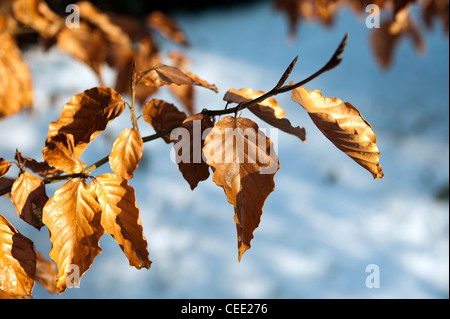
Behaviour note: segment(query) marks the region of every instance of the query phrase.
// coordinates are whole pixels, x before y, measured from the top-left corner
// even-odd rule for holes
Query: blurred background
[[[178,50],[191,60],[190,71],[218,87],[219,94],[200,88],[195,90],[196,109],[224,109],[223,94],[230,88],[249,88],[266,91],[271,89],[294,57],[299,54],[299,60],[290,77],[294,82],[305,78],[320,68],[331,56],[345,33],[349,32],[349,42],[340,66],[306,85],[307,90],[318,89],[327,97],[335,96],[356,106],[375,131],[385,178],[373,181],[371,175],[338,150],[318,131],[304,110],[292,101],[289,93],[275,97],[291,122],[306,128],[308,142],[304,144],[294,137],[271,131],[269,126],[258,121],[278,147],[281,167],[275,177],[275,190],[267,199],[259,228],[255,230],[251,248],[238,264],[236,230],[233,218],[234,212],[222,190],[209,179],[192,191],[170,158],[171,147],[160,140],[145,144],[144,158],[130,183],[135,189],[152,265],[150,270],[139,270],[129,267],[127,259],[111,237],[103,236],[100,243],[103,249],[91,268],[81,279],[81,288],[68,289],[63,295],[51,295],[37,284],[33,292],[37,298],[449,298],[449,47],[448,36],[441,21],[436,20],[432,28],[421,28],[425,50],[416,53],[414,41],[407,38],[397,42],[389,68],[380,68],[371,40],[374,30],[366,27],[364,14],[358,15],[352,9],[344,8],[336,13],[334,24],[328,27],[314,21],[301,21],[291,36],[288,20],[283,12],[275,10],[273,1],[190,1],[91,1],[105,12],[127,13],[142,19],[152,10],[164,10],[175,19],[191,45],[187,47],[177,45],[155,33],[155,37],[163,54]],[[12,161],[17,147],[24,155],[41,160],[49,123],[59,118],[61,108],[73,95],[100,84],[92,69],[55,46],[47,51],[30,41],[22,53],[32,72],[34,91],[34,109],[0,120],[0,151],[2,157]],[[131,123],[126,110],[83,154],[82,160],[89,165],[109,153],[115,137]],[[8,198],[2,197],[0,201],[1,213],[44,254],[48,254],[50,247],[47,228],[38,231],[21,221]],[[372,264],[379,266],[380,288],[368,288],[366,267]],[[102,70],[106,85],[113,86],[117,71],[105,65]],[[50,7],[62,16],[68,1],[48,0]],[[154,97],[179,105],[178,101],[169,91],[159,90]],[[141,119],[139,125],[142,136],[150,135],[154,130]],[[46,189],[49,197],[60,184],[53,184]],[[106,164],[98,170],[98,174],[110,172]],[[241,114],[255,120],[249,112]]]

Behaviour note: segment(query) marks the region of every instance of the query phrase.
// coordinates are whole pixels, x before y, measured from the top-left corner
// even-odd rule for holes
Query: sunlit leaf
[[[257,124],[250,120],[242,117],[237,118],[227,116],[217,123],[207,136],[204,144],[203,151],[207,161],[214,173],[213,180],[216,184],[224,189],[228,202],[234,206],[235,212],[234,219],[236,223],[238,239],[238,259],[240,260],[244,252],[250,248],[250,242],[253,237],[253,232],[259,225],[265,200],[274,189],[274,176],[279,168],[278,157],[273,148],[272,142],[259,129]]]
[[[255,115],[267,123],[285,132],[298,137],[303,141],[305,141],[306,137],[305,129],[298,126],[297,127],[293,127],[288,119],[285,118],[285,111],[281,108],[276,100],[272,97],[271,97],[259,103],[248,108]],[[261,96],[266,92],[251,90],[253,89],[244,88],[239,90],[231,89],[227,91],[223,99],[228,102],[239,103],[246,103]]]
[[[127,180],[112,174],[105,174],[96,177],[94,181],[90,186],[95,193],[102,208],[102,214],[101,223],[106,233],[110,234],[114,237],[129,260],[130,265],[139,269],[143,267],[149,269],[151,262],[148,257],[147,245],[139,215],[139,209],[136,203],[135,191],[127,182]]]
[[[75,148],[73,134],[60,133],[50,137],[46,142],[45,146],[42,151],[44,160],[49,164],[61,171],[71,174],[72,173],[80,173],[86,164],[80,161],[75,153]]]
[[[80,94],[74,95],[70,100],[62,109],[61,115],[58,121],[52,122],[49,126],[47,141],[51,140],[55,136],[62,133],[73,135],[75,156],[78,158],[89,144],[93,140],[105,129],[109,122],[120,115],[123,111],[125,107],[125,103],[122,99],[121,95],[111,88],[103,87],[95,87]],[[59,168],[51,163],[54,167]]]
[[[83,179],[72,179],[55,191],[54,195],[49,199],[43,210],[43,221],[49,230],[52,247],[50,254],[51,259],[56,263],[58,271],[57,278],[57,286],[61,293],[65,291],[68,286],[71,282],[69,277],[76,268],[77,274],[81,277],[91,266],[95,257],[102,252],[98,241],[104,232],[100,222],[101,218],[101,206],[89,190],[89,187]]]
[[[38,229],[39,229],[43,226],[42,219],[42,211],[48,199],[47,194],[46,196],[44,181],[40,178],[35,176],[30,173],[25,171],[16,180],[12,186],[11,191],[11,200],[15,207],[18,214],[24,221]]]
[[[0,294],[4,293],[5,297],[16,298],[30,298],[34,285],[34,281],[36,270],[36,255],[34,250],[32,241],[21,234],[0,214]]]
[[[380,178],[384,176],[379,160],[380,152],[376,144],[376,136],[370,124],[365,120],[357,109],[348,102],[344,102],[337,98],[329,98],[322,95],[320,91],[316,90],[309,91],[302,87],[300,87],[292,91],[292,100],[298,103],[306,110],[313,121],[320,131],[338,148],[371,173],[375,179]]]
[[[143,151],[143,142],[138,130],[133,128],[134,129],[124,129],[116,139],[113,145],[112,150],[109,156],[109,161],[111,168],[116,175],[127,180],[131,179],[135,170],[138,166],[138,164],[142,157]]]

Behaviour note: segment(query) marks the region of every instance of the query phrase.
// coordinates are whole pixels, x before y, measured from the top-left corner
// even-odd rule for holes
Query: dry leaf
[[[70,100],[62,109],[61,115],[58,121],[52,122],[49,126],[47,141],[50,141],[55,136],[61,133],[69,134],[73,135],[75,156],[79,158],[82,153],[92,140],[106,128],[107,124],[122,113],[125,107],[125,103],[122,99],[121,95],[111,88],[101,87],[95,87],[80,94],[74,95]],[[59,169],[61,169],[51,163],[50,164]]]
[[[64,28],[58,35],[57,40],[59,48],[67,52],[77,59],[86,64],[94,71],[99,79],[101,79],[101,66],[106,60],[107,53],[106,42],[101,31],[90,26],[85,21],[80,21],[80,24],[78,28]]]
[[[19,49],[11,33],[6,30],[6,22],[0,14],[0,102],[0,119],[4,117],[12,115],[27,107],[30,107],[33,101],[33,91],[32,87],[31,74],[29,69],[22,57]]]
[[[205,139],[203,150],[204,154],[213,171],[213,181],[224,190],[228,200],[235,208],[235,214],[234,219],[236,223],[238,239],[238,259],[240,260],[244,252],[250,248],[250,242],[253,237],[253,231],[259,226],[263,206],[268,196],[274,189],[274,176],[279,167],[278,157],[273,148],[273,144],[259,129],[257,124],[246,118],[235,118],[231,116],[227,116],[217,123]]]
[[[165,37],[177,43],[184,45],[188,45],[188,43],[185,36],[174,19],[165,14],[160,11],[154,11],[148,16],[146,21],[147,25],[161,33]]]
[[[112,23],[108,15],[103,13],[88,1],[81,1],[76,3],[79,8],[81,18],[86,20],[91,24],[98,28],[103,34],[103,37],[106,43],[106,53],[107,51],[106,62],[113,67],[118,67],[122,65],[132,53],[132,42],[128,35],[118,26]]]
[[[126,180],[112,174],[105,174],[96,177],[94,181],[90,186],[96,196],[102,207],[102,216],[101,223],[106,233],[110,234],[114,237],[129,260],[130,264],[138,269],[144,267],[148,269],[151,263],[148,257],[147,245],[139,215],[139,208],[137,207],[134,189],[129,185]]]
[[[197,186],[200,181],[206,180],[209,176],[209,167],[204,160],[202,150],[204,142],[203,137],[206,131],[214,126],[214,123],[211,117],[206,117],[202,114],[196,114],[185,119],[180,127],[171,132],[170,139],[174,142],[175,159],[184,178],[189,184],[192,190]]]
[[[36,268],[36,255],[34,250],[32,241],[22,235],[0,214],[0,294],[2,293],[6,296],[12,298],[30,298],[34,284]]]
[[[61,171],[71,174],[74,173],[80,173],[85,166],[85,163],[81,162],[78,157],[75,153],[75,148],[73,134],[60,133],[59,134],[52,136],[46,141],[45,146],[42,151],[44,160],[49,164]]]
[[[7,161],[6,159],[2,158],[0,158],[0,177],[4,176],[9,170],[9,169],[12,164]]]
[[[178,110],[174,105],[164,101],[156,99],[153,99],[145,103],[145,106],[143,110],[144,120],[150,124],[154,128],[157,133],[160,133],[170,129],[172,129],[182,124],[186,117],[185,113]],[[170,137],[168,133],[167,135],[163,137],[166,143],[171,143]]]
[[[112,150],[109,156],[109,161],[111,168],[116,175],[127,180],[131,179],[135,170],[138,166],[138,164],[142,157],[143,151],[143,142],[138,130],[133,128],[134,129],[124,129],[116,139],[113,145]]]
[[[218,89],[213,85],[201,79],[195,75],[191,73],[186,73],[177,67],[169,66],[162,64],[158,64],[150,70],[139,72],[137,76],[141,84],[142,84],[154,87],[159,87],[165,85],[173,84],[180,85],[195,85],[205,87],[214,91],[217,93]]]
[[[31,170],[35,173],[44,178],[49,178],[61,175],[62,173],[63,172],[51,166],[46,162],[39,162],[31,158],[25,157],[19,152],[16,149],[16,153],[15,158],[18,162],[21,168],[26,168]]]
[[[267,123],[279,129],[284,132],[291,134],[298,137],[304,142],[306,138],[306,134],[305,129],[298,126],[297,127],[293,127],[288,119],[285,118],[285,111],[281,108],[276,100],[272,96],[262,102],[248,108],[255,115]],[[228,102],[239,103],[245,103],[262,96],[266,92],[258,91],[253,91],[252,89],[244,88],[239,90],[231,89],[227,91],[223,99]]]
[[[379,160],[380,152],[376,144],[376,136],[371,126],[354,106],[347,102],[345,103],[337,98],[330,98],[323,96],[320,91],[316,90],[309,91],[302,87],[300,87],[292,91],[292,100],[300,104],[306,111],[320,131],[338,148],[371,173],[375,179],[384,177]]]
[[[44,0],[14,0],[12,8],[13,10],[14,17],[23,24],[34,29],[42,36],[48,38],[56,35],[64,24],[64,19],[51,10]]]
[[[49,293],[54,294],[59,292],[59,290],[56,286],[57,278],[57,274],[55,266],[53,262],[48,260],[40,253],[36,252],[37,259],[36,260],[36,276],[35,280],[49,292]]]
[[[89,190],[89,188],[84,179],[72,179],[55,191],[54,195],[49,199],[43,210],[43,222],[48,227],[52,244],[52,248],[50,254],[51,259],[56,263],[58,271],[58,276],[57,287],[61,293],[65,291],[68,285],[72,284],[71,279],[74,269],[78,270],[76,273],[81,277],[90,267],[95,257],[102,252],[98,241],[103,234],[103,229],[100,223],[101,215],[101,206]]]
[[[42,219],[42,211],[44,206],[48,200],[45,190],[44,181],[40,178],[33,175],[27,172],[23,172],[11,187],[11,200],[14,205],[19,216],[26,222],[39,230],[43,226]]]
[[[374,30],[372,37],[372,43],[376,59],[382,68],[387,68],[391,65],[396,46],[397,46],[401,39],[407,36],[411,37],[414,43],[416,51],[420,53],[424,52],[426,48],[424,40],[416,24],[412,18],[409,11],[409,7],[406,7],[396,13],[393,20],[387,20],[382,22],[380,28]]]

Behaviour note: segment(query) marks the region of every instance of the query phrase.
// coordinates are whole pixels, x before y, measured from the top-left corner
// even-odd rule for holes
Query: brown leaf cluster
[[[380,8],[382,20],[379,28],[374,28],[371,35],[371,41],[375,59],[382,68],[387,68],[392,64],[395,48],[402,38],[410,36],[418,53],[423,53],[427,45],[424,36],[423,28],[418,22],[419,18],[429,28],[431,28],[435,20],[441,20],[443,27],[443,31],[448,34],[449,26],[449,0],[426,0],[422,1],[410,0],[274,0],[274,8],[279,11],[283,12],[287,17],[289,26],[289,36],[296,37],[298,23],[303,20],[308,21],[317,21],[326,26],[332,26],[335,18],[338,13],[345,8],[350,8],[358,15],[366,16],[368,13],[365,12],[367,5],[374,4]],[[419,12],[418,17],[414,17],[411,9],[415,6],[419,8],[414,12]]]
[[[4,0],[0,5],[0,78],[5,79],[0,82],[0,118],[14,114],[26,107],[31,106],[33,94],[31,83],[31,76],[26,64],[22,59],[13,34],[22,30],[33,30],[37,33],[47,49],[57,43],[58,47],[91,68],[99,80],[100,85],[104,85],[102,69],[105,64],[117,70],[117,75],[114,86],[116,91],[123,94],[131,94],[130,80],[132,76],[133,70],[141,71],[148,70],[162,62],[157,45],[151,33],[147,28],[158,32],[175,43],[186,46],[188,42],[185,35],[174,19],[164,13],[157,11],[150,13],[145,20],[141,22],[123,15],[109,15],[96,8],[90,1],[80,1],[75,3],[80,12],[80,22],[78,27],[71,27],[65,23],[65,17],[60,16],[51,10],[44,0]],[[202,85],[217,91],[215,87],[202,80],[192,73],[186,73],[190,80],[176,84],[183,87],[170,89],[178,97],[190,114],[194,114],[194,90],[191,85]],[[174,83],[170,81],[156,85],[139,85],[135,91],[136,100],[142,104],[157,91],[159,86]],[[177,69],[182,69],[181,64],[177,64]]]

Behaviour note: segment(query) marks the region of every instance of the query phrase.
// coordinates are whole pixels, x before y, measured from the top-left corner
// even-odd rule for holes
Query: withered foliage
[[[41,160],[26,157],[16,150],[15,162],[0,157],[0,195],[9,194],[18,216],[37,229],[47,228],[51,244],[50,261],[37,251],[30,240],[19,233],[5,217],[0,214],[0,298],[30,298],[36,281],[52,293],[62,293],[73,284],[73,271],[80,277],[86,273],[102,250],[99,242],[104,234],[109,234],[117,242],[132,267],[150,269],[151,263],[135,190],[129,183],[135,174],[143,155],[144,143],[161,137],[173,148],[179,171],[192,190],[211,175],[214,183],[223,189],[227,201],[233,206],[237,235],[238,261],[251,246],[254,230],[259,226],[267,198],[275,189],[274,177],[280,168],[280,162],[273,143],[253,120],[242,115],[247,111],[265,123],[306,142],[305,128],[291,124],[285,111],[273,96],[292,91],[293,105],[301,105],[321,132],[339,149],[364,168],[376,179],[383,177],[374,130],[354,105],[336,98],[325,97],[317,90],[307,90],[302,85],[339,65],[347,40],[347,34],[330,60],[318,71],[303,81],[284,85],[294,69],[297,58],[293,60],[272,90],[266,92],[245,88],[228,90],[222,99],[228,103],[224,110],[194,110],[192,100],[194,87],[202,87],[218,93],[216,86],[187,71],[188,59],[177,53],[170,55],[174,65],[162,64],[152,37],[141,25],[131,23],[132,28],[122,27],[130,20],[106,15],[87,1],[77,2],[81,15],[80,29],[66,28],[58,15],[52,12],[43,0],[11,0],[2,3],[0,21],[0,72],[8,72],[7,79],[17,72],[17,76],[0,89],[9,91],[8,100],[1,100],[0,116],[6,116],[26,106],[30,101],[31,90],[29,72],[21,57],[12,33],[19,23],[35,30],[41,37],[55,40],[61,48],[88,65],[102,82],[102,65],[106,63],[119,71],[115,89],[100,85],[75,95],[62,107],[60,117],[49,125]],[[123,129],[113,142],[110,154],[88,167],[81,159],[82,154],[113,120],[122,115],[126,106],[131,112],[131,126]],[[157,12],[149,16],[146,23],[177,43],[187,46],[187,41],[175,22],[164,14]],[[407,17],[403,16],[408,4],[398,4],[395,23],[390,26],[398,35],[411,31]],[[174,104],[149,97],[161,87],[169,88],[182,103],[188,115]],[[153,135],[142,137],[137,123],[140,117],[155,131]],[[321,6],[318,15],[326,23],[331,23],[333,16]],[[93,171],[109,161],[111,172],[96,176]],[[46,185],[55,182],[64,182],[51,194],[47,195]],[[338,1],[305,2],[310,4],[337,5]],[[18,167],[18,174],[10,179],[12,164]],[[136,108],[136,101],[145,105],[142,110]],[[129,94],[131,98],[130,104],[122,97]]]
[[[415,48],[418,53],[422,53],[426,49],[425,28],[432,28],[435,20],[440,20],[444,31],[447,35],[449,31],[449,0],[326,0],[274,0],[274,9],[285,13],[289,26],[289,37],[295,38],[301,21],[317,21],[326,26],[331,27],[340,11],[349,7],[357,16],[366,17],[370,14],[380,14],[381,21],[379,27],[374,28],[371,32],[371,41],[375,59],[381,67],[385,69],[389,68],[392,64],[396,46],[402,39],[408,36],[412,39]],[[381,12],[366,12],[368,5],[377,5]],[[416,16],[413,12],[413,7],[417,7]],[[418,24],[420,19],[424,24]]]

